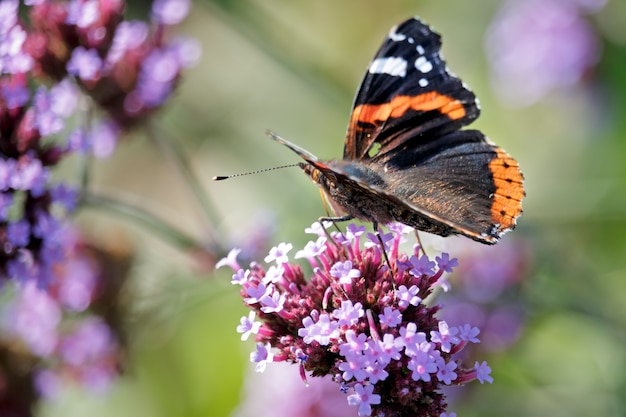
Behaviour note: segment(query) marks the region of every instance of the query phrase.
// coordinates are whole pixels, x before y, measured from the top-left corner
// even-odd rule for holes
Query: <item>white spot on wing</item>
[[[406,39],[406,35],[396,32],[397,26],[395,26],[390,30],[389,37],[392,41],[398,42],[402,41]]]
[[[415,66],[420,72],[425,73],[430,72],[433,68],[433,66],[431,62],[423,56],[420,56],[415,62]]]
[[[417,45],[416,47],[416,51],[421,55],[423,55],[425,52],[425,50],[423,46],[421,45]]]
[[[386,75],[405,77],[407,70],[407,61],[402,58],[398,57],[386,57],[384,58],[378,58],[371,62],[369,69],[369,73],[380,74],[388,74]]]
[[[418,83],[420,87],[426,87],[429,83],[427,79],[423,78],[419,79]]]

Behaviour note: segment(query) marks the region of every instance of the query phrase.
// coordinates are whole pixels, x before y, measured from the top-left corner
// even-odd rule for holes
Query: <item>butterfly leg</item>
[[[348,221],[353,219],[353,217],[349,215],[337,217],[323,217],[317,218],[321,225],[330,241],[337,245],[330,235],[323,223],[325,221],[331,221],[336,227],[336,223],[341,222]],[[380,234],[380,231],[378,226],[378,222],[374,221],[372,223],[375,234],[378,240],[385,259],[387,265],[390,271],[392,271],[392,267],[387,254],[384,243]]]
[[[337,247],[338,247],[337,243],[334,240],[324,225],[324,222],[327,221],[332,222],[334,227],[340,232],[341,232],[337,227],[336,223],[341,222],[348,221],[353,219],[353,217],[348,215],[344,215],[346,216],[334,217],[330,216],[326,216],[318,218],[318,220],[329,240]]]
[[[417,229],[414,230],[414,231],[416,238],[418,244],[421,251],[424,255],[428,256],[421,241],[419,233]]]
[[[378,222],[374,221],[373,220],[372,226],[373,224],[373,229],[381,247],[381,249],[387,265],[389,269],[389,271],[393,271],[392,267],[387,254],[384,243],[382,239],[378,225]]]

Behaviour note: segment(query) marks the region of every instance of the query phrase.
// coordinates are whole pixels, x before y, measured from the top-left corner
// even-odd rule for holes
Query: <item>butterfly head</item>
[[[344,199],[350,195],[349,191],[345,190],[345,187],[337,177],[336,173],[325,164],[317,162],[315,164],[306,162],[302,162],[298,164],[303,171],[321,190],[323,195],[322,197],[325,203],[330,207],[330,211],[336,216],[342,216],[348,214]]]
[[[312,181],[319,186],[324,193],[327,202],[336,216],[348,216],[366,221],[375,222],[386,224],[392,220],[389,214],[389,208],[384,204],[380,204],[380,197],[376,195],[377,189],[384,187],[384,181],[376,172],[363,163],[343,160],[333,160],[325,162],[317,161],[299,163],[299,166]]]
[[[331,190],[336,188],[337,181],[336,177],[331,170],[327,168],[319,167],[310,163],[304,162],[298,163],[298,165],[308,177],[326,193],[330,193]]]

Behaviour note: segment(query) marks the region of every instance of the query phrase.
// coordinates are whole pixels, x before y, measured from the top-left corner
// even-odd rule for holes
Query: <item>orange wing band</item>
[[[519,168],[518,162],[500,148],[495,148],[497,156],[489,163],[489,168],[492,173],[496,188],[491,209],[491,218],[493,223],[501,225],[501,230],[506,230],[511,229],[515,226],[517,217],[522,213],[522,206],[521,202],[525,194],[523,183],[524,178]]]
[[[350,125],[354,125],[359,122],[363,123],[374,124],[378,121],[384,121],[390,118],[401,118],[408,110],[423,111],[427,111],[438,110],[453,120],[457,120],[465,116],[466,112],[462,103],[458,100],[434,91],[414,96],[396,96],[390,102],[381,104],[365,104],[355,107]]]

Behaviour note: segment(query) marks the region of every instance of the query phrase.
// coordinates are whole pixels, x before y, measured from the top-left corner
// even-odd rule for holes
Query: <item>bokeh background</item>
[[[199,39],[204,53],[199,63],[185,73],[177,95],[152,125],[151,134],[142,129],[125,139],[111,158],[94,164],[91,179],[94,192],[131,202],[197,239],[219,241],[223,247],[244,246],[260,261],[269,247],[286,240],[301,248],[307,239],[302,230],[324,213],[317,189],[296,167],[213,183],[212,176],[244,172],[298,162],[294,154],[264,137],[268,127],[323,158],[340,158],[352,99],[365,69],[390,27],[410,16],[418,15],[443,35],[443,52],[450,66],[479,96],[483,114],[474,125],[518,159],[526,178],[527,195],[518,228],[495,247],[484,247],[457,237],[445,240],[422,236],[430,247],[456,252],[469,266],[481,261],[477,279],[463,283],[463,268],[453,280],[454,290],[467,293],[465,303],[481,305],[483,317],[494,317],[493,346],[479,353],[493,367],[494,385],[473,385],[450,393],[451,409],[461,416],[626,416],[626,12],[626,0],[466,0],[412,1],[345,0],[341,1],[195,0],[192,11],[177,31]],[[331,393],[305,393],[285,374],[255,375],[247,359],[254,343],[240,341],[235,328],[246,311],[226,270],[211,271],[212,260],[181,249],[164,237],[111,209],[87,209],[81,210],[77,220],[92,242],[128,261],[127,279],[121,292],[128,348],[122,377],[105,393],[95,395],[77,387],[67,387],[58,398],[42,402],[36,412],[41,416],[231,416],[281,416],[282,402],[304,401],[305,396],[319,395],[311,404],[331,401]],[[213,207],[208,217],[184,176],[152,136],[164,135],[186,154]],[[140,18],[148,14],[149,2],[133,1],[128,7],[129,16]],[[295,415],[335,415],[312,407]],[[490,289],[494,275],[508,277],[496,290]]]

